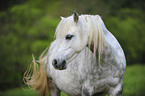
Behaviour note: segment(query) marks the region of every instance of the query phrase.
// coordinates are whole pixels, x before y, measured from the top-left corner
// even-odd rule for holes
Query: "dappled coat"
[[[39,62],[40,66],[37,65],[34,59],[34,71],[31,77],[28,71],[26,78],[26,83],[34,88],[39,91],[41,95],[46,95],[46,91],[49,89],[50,96],[60,96],[61,91],[65,92],[68,96],[90,96],[101,95],[109,94],[109,96],[121,96],[123,83],[123,79],[126,66],[126,62],[125,58],[124,53],[120,45],[116,39],[106,28],[100,16],[98,15],[84,15],[78,16],[78,13],[74,12],[72,16],[66,18],[62,18],[56,30],[56,40],[53,41],[47,53],[47,55],[42,58],[40,58]]]

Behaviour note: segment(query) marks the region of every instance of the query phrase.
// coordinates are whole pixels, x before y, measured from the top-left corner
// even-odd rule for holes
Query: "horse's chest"
[[[71,95],[73,94],[76,95],[81,93],[81,85],[79,81],[79,79],[77,75],[77,72],[71,72],[71,70],[67,69],[69,70],[64,70],[58,71],[60,70],[55,70],[55,75],[53,75],[53,79],[58,88],[64,92],[68,94],[72,94]]]

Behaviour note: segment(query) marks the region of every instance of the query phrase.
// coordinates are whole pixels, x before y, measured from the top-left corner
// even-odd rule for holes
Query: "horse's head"
[[[104,31],[108,31],[105,26],[100,16],[98,15],[83,15],[79,16],[78,13],[74,12],[74,13],[72,16],[65,18],[62,17],[62,19],[58,25],[56,31],[55,36],[56,34],[56,40],[54,41],[55,43],[53,47],[53,53],[52,62],[53,66],[57,69],[62,70],[67,68],[67,64],[73,60],[77,55],[80,52],[87,46],[85,45],[89,45],[90,50],[95,54],[96,54],[96,48],[100,58],[100,54],[103,47],[103,43],[105,39]],[[93,45],[93,49],[92,51],[90,45]]]
[[[54,50],[53,53],[53,57],[52,64],[56,70],[57,69],[62,70],[67,68],[67,64],[73,60],[77,55],[80,52],[84,49],[87,41],[84,34],[82,37],[82,31],[83,31],[81,21],[80,23],[78,13],[74,12],[74,14],[72,16],[65,18],[62,17],[61,19],[62,19],[59,24],[56,30],[56,36],[55,45],[53,49]]]

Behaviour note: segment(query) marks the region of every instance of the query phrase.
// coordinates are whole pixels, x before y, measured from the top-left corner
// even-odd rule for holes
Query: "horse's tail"
[[[47,96],[48,89],[49,83],[48,85],[47,77],[46,66],[47,56],[44,56],[43,58],[43,56],[46,51],[46,49],[41,55],[39,58],[39,62],[38,60],[37,62],[32,54],[33,60],[33,62],[30,66],[26,71],[24,74],[23,80],[25,84],[32,88],[34,90],[39,94],[42,96],[43,94],[43,96]]]

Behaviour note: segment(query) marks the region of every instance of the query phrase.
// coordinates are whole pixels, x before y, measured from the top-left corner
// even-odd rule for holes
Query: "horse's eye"
[[[67,34],[69,35],[66,35],[65,39],[67,40],[71,40],[73,36],[74,38],[74,35]]]

